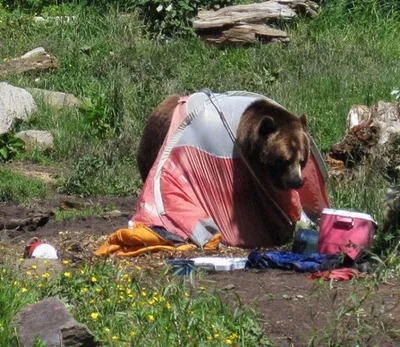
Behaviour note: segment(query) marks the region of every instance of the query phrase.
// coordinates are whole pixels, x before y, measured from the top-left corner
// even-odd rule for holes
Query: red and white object
[[[325,254],[335,254],[339,252],[345,253],[354,260],[362,249],[370,249],[372,245],[373,235],[377,227],[377,225],[373,218],[369,214],[342,210],[329,209],[325,208],[322,213],[318,244],[318,253]]]

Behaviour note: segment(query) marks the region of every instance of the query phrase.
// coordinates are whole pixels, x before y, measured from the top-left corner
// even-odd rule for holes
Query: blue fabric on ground
[[[338,262],[339,261],[338,256],[325,254],[314,253],[307,255],[289,252],[290,251],[273,251],[262,253],[253,250],[248,257],[248,261],[245,267],[254,268],[275,268],[299,271],[304,272],[314,272],[331,268],[337,268]]]

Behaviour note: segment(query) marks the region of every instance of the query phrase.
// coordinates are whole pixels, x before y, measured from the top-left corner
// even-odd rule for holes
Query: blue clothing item
[[[248,257],[248,261],[245,267],[252,268],[275,268],[299,271],[304,272],[313,272],[335,268],[337,268],[339,264],[339,258],[337,255],[333,255],[314,253],[307,255],[289,252],[290,251],[272,251],[263,253],[263,254],[253,250]]]

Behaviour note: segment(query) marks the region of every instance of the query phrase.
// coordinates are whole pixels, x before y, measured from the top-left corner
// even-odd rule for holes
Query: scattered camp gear
[[[318,231],[313,230],[309,229],[303,229],[301,228],[297,230],[294,238],[294,242],[292,248],[292,253],[306,254],[304,255],[315,253],[317,252],[318,237],[319,235]]]
[[[241,115],[250,103],[261,98],[271,100],[261,95],[245,92],[228,92],[221,94],[199,92],[190,96],[181,98],[174,112],[169,131],[147,178],[137,203],[137,209],[131,221],[143,225],[164,227],[168,232],[203,248],[216,233],[222,233],[222,243],[229,246],[250,247],[280,245],[288,241],[293,235],[295,222],[299,220],[302,209],[311,218],[320,216],[324,207],[330,207],[325,187],[326,169],[322,158],[313,140],[311,138],[311,154],[303,173],[304,186],[300,190],[279,191],[270,184],[265,185],[256,180],[237,147],[235,136]]]
[[[365,213],[355,212],[342,210],[324,209],[321,220],[318,244],[318,252],[324,254],[335,254],[341,252],[345,254],[354,260],[362,249],[370,249],[372,245],[373,235],[377,227],[376,223],[371,216]]]
[[[57,251],[54,246],[51,245],[46,242],[46,240],[41,240],[36,237],[32,237],[25,245],[24,256],[24,258],[31,258],[54,259],[58,259],[58,256]]]
[[[299,254],[286,251],[273,251],[261,253],[253,250],[248,257],[248,262],[246,267],[253,268],[266,268],[292,270],[303,272],[314,272],[322,270],[338,268],[340,265],[340,258],[336,255],[324,255],[316,253],[308,255]]]

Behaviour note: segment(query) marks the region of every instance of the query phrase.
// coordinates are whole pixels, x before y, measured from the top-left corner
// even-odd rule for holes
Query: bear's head
[[[307,118],[304,113],[301,117],[297,117],[278,105],[263,99],[254,102],[247,107],[241,118],[238,129],[237,138],[238,144],[249,163],[261,179],[264,177],[270,179],[275,187],[281,190],[297,189],[303,186],[302,170],[305,166],[309,157],[310,147],[310,141],[307,132]]]

